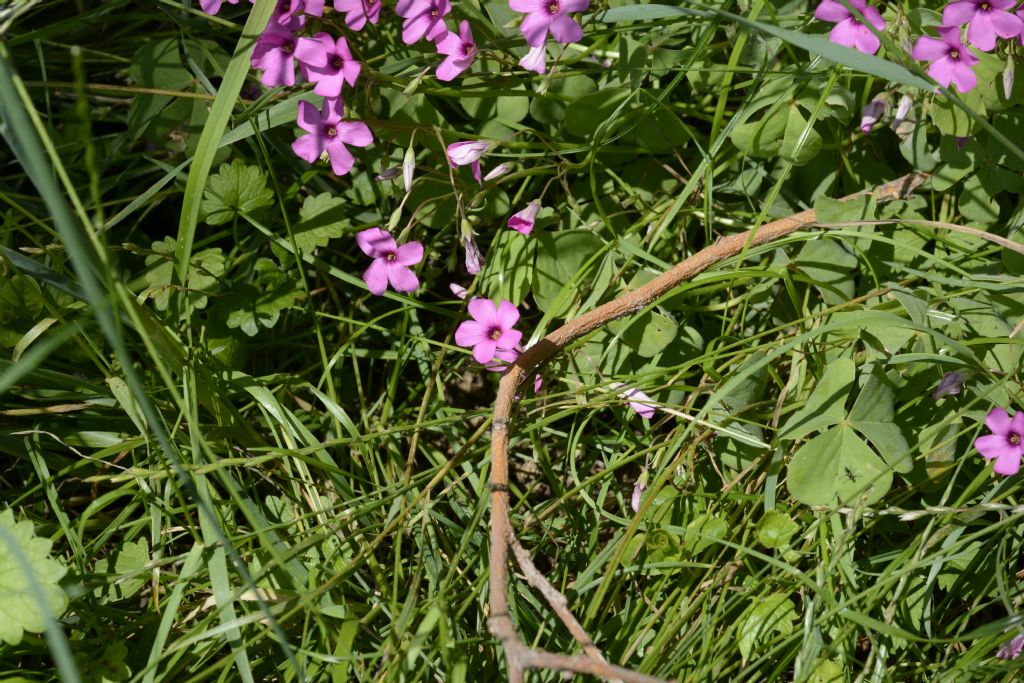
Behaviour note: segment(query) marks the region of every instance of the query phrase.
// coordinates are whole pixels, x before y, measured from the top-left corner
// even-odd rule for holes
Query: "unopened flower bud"
[[[405,188],[407,195],[411,190],[415,165],[415,154],[411,145],[410,145],[405,154],[402,166],[402,171]]]
[[[1015,74],[1015,63],[1012,54],[1008,54],[1006,65],[1004,69],[1002,78],[1003,84],[1004,97],[1008,100],[1011,98],[1014,86]]]

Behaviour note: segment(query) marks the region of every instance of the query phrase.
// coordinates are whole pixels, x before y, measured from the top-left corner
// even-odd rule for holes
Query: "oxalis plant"
[[[1024,45],[1024,9],[1016,0],[610,3],[581,0],[285,0],[17,1],[0,6],[0,211],[0,679],[81,681],[558,680],[578,674],[615,681],[789,680],[822,682],[1012,679],[1024,658],[1021,468],[1024,435],[1018,338],[1024,319],[1024,88],[1014,76]]]

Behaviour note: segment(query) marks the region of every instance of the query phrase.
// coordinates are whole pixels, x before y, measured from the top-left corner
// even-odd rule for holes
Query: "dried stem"
[[[568,601],[536,568],[514,535],[509,517],[508,466],[509,427],[518,387],[535,368],[573,341],[611,321],[640,311],[676,287],[719,262],[813,225],[816,217],[813,210],[807,210],[747,232],[727,237],[691,256],[648,283],[566,323],[521,354],[501,381],[494,408],[492,424],[490,588],[489,630],[501,643],[507,658],[509,683],[522,683],[525,669],[536,668],[588,674],[627,683],[652,683],[661,680],[607,663],[568,608]],[[558,655],[526,646],[518,636],[509,611],[507,561],[510,547],[529,584],[540,591],[559,618],[585,650],[585,656]],[[927,179],[923,174],[911,174],[876,188],[871,193],[880,203],[908,196]],[[844,198],[852,199],[864,193]]]

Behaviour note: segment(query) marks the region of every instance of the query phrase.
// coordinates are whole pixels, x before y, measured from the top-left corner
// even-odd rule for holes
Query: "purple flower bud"
[[[884,100],[874,99],[864,107],[860,124],[861,131],[865,134],[869,134],[872,128],[883,114],[885,110],[885,104]]]
[[[476,275],[481,270],[483,262],[483,257],[471,233],[466,239],[465,244],[465,266],[469,275]]]
[[[959,395],[965,380],[964,376],[960,373],[955,371],[951,371],[944,374],[939,384],[932,393],[932,397],[935,401],[944,396],[951,395]]]
[[[996,658],[1006,660],[1018,658],[1024,650],[1024,635],[1017,635],[1001,647],[996,654]]]
[[[898,127],[909,114],[913,105],[913,101],[911,97],[907,95],[903,95],[899,101],[892,125],[894,129]]]
[[[375,176],[375,180],[380,181],[386,181],[391,180],[397,177],[400,173],[400,169],[396,167],[389,168],[383,169],[380,173]]]

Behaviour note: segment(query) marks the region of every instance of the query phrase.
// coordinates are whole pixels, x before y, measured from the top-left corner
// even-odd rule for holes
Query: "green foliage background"
[[[247,45],[274,3],[228,5],[212,19],[179,0],[11,2],[0,10],[0,129],[8,146],[0,151],[0,613],[0,678],[7,680],[184,681],[217,680],[481,680],[502,678],[505,664],[486,627],[488,414],[497,381],[451,340],[465,310],[448,285],[521,304],[524,339],[535,339],[725,236],[813,206],[828,226],[745,252],[665,296],[649,309],[591,334],[543,370],[544,391],[524,394],[513,443],[513,519],[524,543],[612,662],[678,680],[1008,680],[1017,665],[995,659],[996,649],[1020,628],[1023,514],[1019,478],[997,479],[971,445],[989,408],[1018,406],[1024,260],[1015,252],[941,226],[956,223],[1021,242],[1024,157],[1019,148],[1024,84],[1003,88],[1002,72],[1020,51],[982,58],[977,91],[939,94],[890,39],[876,59],[834,47],[804,1],[732,0],[714,6],[593,4],[582,45],[568,46],[545,77],[515,68],[525,50],[506,3],[459,0],[454,16],[470,18],[484,54],[465,79],[444,85],[423,70],[437,61],[431,49],[400,44],[392,15],[350,39],[365,72],[345,103],[374,130],[375,141],[344,179],[297,159],[290,148],[302,88],[261,90],[248,68]],[[377,224],[426,246],[418,294],[372,297],[365,289],[354,233]],[[575,651],[570,636],[523,581],[512,580],[513,617],[526,640],[553,651]],[[477,137],[500,141],[486,163],[511,162],[512,173],[478,188],[466,169],[448,169],[443,145]],[[836,199],[915,171],[931,174],[917,195],[887,204]],[[626,407],[616,382],[640,388],[665,409],[646,422]],[[888,7],[915,29],[936,25],[938,6],[909,0]],[[539,196],[545,208],[531,237],[504,228],[508,216]],[[860,108],[884,92],[890,114],[868,137],[857,131]],[[487,261],[478,278],[465,273],[460,238],[473,230]],[[399,165],[411,146],[417,165],[413,191],[376,176]],[[934,400],[930,394],[948,370],[964,375],[963,393]],[[908,116],[892,130],[891,112],[903,94],[915,100]],[[646,465],[649,485],[635,514],[629,498]]]

